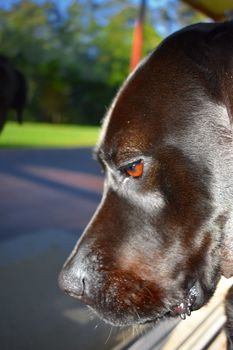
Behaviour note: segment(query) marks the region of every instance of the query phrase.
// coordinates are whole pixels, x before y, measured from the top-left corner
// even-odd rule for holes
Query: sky
[[[181,28],[181,24],[177,18],[177,10],[178,0],[147,0],[147,11],[152,11],[153,15],[154,26],[159,34],[164,37]],[[77,0],[49,0],[56,3],[61,14],[66,15],[66,10],[72,2],[74,2]],[[0,0],[0,8],[8,9],[14,4],[20,2],[20,0]],[[168,14],[170,18],[167,22],[161,21],[161,12],[155,9],[162,9],[166,8]],[[39,4],[46,2],[46,0],[32,0]],[[135,5],[139,5],[141,0],[131,0]],[[95,0],[95,1],[100,3],[104,0]]]
[[[61,10],[65,11],[65,10],[69,4],[76,0],[53,0],[59,7]],[[9,8],[14,4],[20,1],[18,0],[7,0],[9,1],[4,0],[0,0],[0,7],[8,9]],[[153,6],[157,5],[158,6],[162,6],[162,5],[166,6],[166,0],[152,0],[151,2],[153,2]],[[45,2],[47,0],[33,0],[36,2],[40,4]],[[140,0],[132,0],[136,3],[134,4],[139,4]],[[150,1],[147,0],[147,2],[150,2]],[[102,1],[100,0],[99,0],[100,2]]]
[[[57,4],[61,14],[66,14],[66,10],[72,2],[75,2],[75,0],[49,0]],[[0,0],[0,8],[9,9],[15,4],[21,1],[19,0]],[[156,6],[166,6],[166,3],[170,0],[147,0],[147,6],[151,4],[149,3],[152,3],[154,8],[156,8]],[[39,4],[46,2],[46,0],[32,0],[35,2]],[[139,5],[141,0],[133,0],[131,1],[135,3],[135,5]],[[102,0],[95,0],[96,2],[100,2],[100,4]],[[175,1],[177,0],[173,0]]]

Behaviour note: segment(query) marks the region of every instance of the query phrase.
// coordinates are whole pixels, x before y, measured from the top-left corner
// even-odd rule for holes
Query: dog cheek
[[[95,297],[94,304],[91,305],[104,320],[115,325],[129,325],[135,323],[142,323],[155,318],[164,311],[164,306],[162,303],[164,296],[164,291],[157,285],[145,279],[141,279],[135,271],[116,269],[105,271],[105,277],[102,281],[101,286],[101,290],[97,290],[93,289],[92,293]]]
[[[220,277],[220,250],[218,245],[213,237],[216,237],[216,232],[210,231],[205,231],[201,233],[199,231],[199,247],[195,247],[193,252],[190,252],[186,267],[188,271],[192,271],[197,277],[203,286],[206,291],[207,296],[216,286],[216,279],[218,280]]]

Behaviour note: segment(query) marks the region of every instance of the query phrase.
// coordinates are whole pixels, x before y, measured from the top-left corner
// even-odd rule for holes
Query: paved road
[[[1,240],[19,236],[35,230],[47,229],[51,228],[60,230],[64,229],[72,233],[80,234],[83,228],[94,211],[100,199],[102,187],[102,179],[100,176],[100,170],[96,162],[92,161],[92,153],[90,149],[65,149],[61,150],[22,150],[18,151],[10,150],[0,150],[0,199],[1,197],[0,210],[1,227],[0,236]]]
[[[122,340],[126,335],[101,323],[83,306],[76,301],[60,292],[57,286],[57,275],[65,259],[93,213],[100,200],[102,187],[102,180],[98,166],[93,160],[90,149],[65,149],[61,150],[0,150],[0,292],[0,350],[79,350],[110,349]]]

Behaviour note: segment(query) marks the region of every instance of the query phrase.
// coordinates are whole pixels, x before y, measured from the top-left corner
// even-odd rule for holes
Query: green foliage
[[[128,74],[132,43],[133,29],[138,10],[133,0],[104,0],[100,1],[86,0],[78,0],[71,2],[66,15],[60,13],[55,1],[49,0],[40,5],[32,0],[21,0],[10,8],[10,10],[0,9],[0,33],[1,53],[10,57],[15,65],[24,72],[27,78],[29,87],[29,101],[27,115],[28,119],[53,123],[71,123],[98,124],[104,115],[107,107],[118,88]],[[144,28],[144,45],[143,54],[145,55],[149,52],[160,42],[161,38],[156,32],[152,23],[153,16],[148,15]]]

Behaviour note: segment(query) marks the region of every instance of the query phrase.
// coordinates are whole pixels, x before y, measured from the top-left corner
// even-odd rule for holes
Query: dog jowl
[[[188,27],[170,36],[137,67],[120,89],[105,118],[96,151],[97,157],[105,172],[105,181],[103,198],[94,216],[62,269],[58,282],[64,291],[86,303],[104,320],[115,325],[124,325],[152,322],[162,317],[179,315],[183,318],[206,303],[213,294],[221,275],[231,276],[232,270],[231,246],[233,179],[231,116],[233,105],[233,22],[215,24],[199,24]]]

